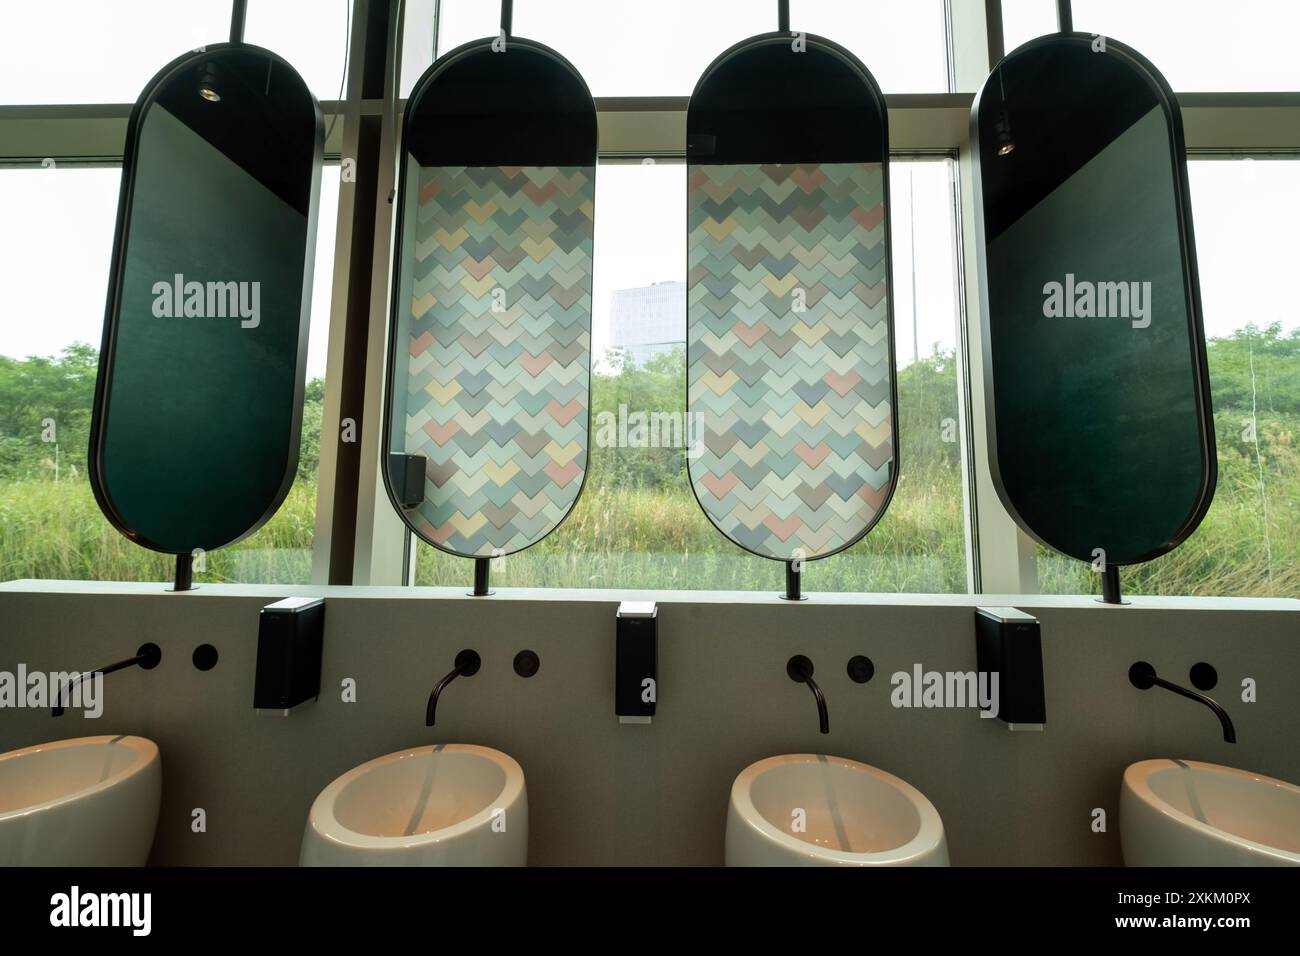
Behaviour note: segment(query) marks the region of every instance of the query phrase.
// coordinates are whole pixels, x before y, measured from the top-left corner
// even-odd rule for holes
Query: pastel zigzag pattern
[[[698,417],[703,449],[689,464],[690,477],[702,508],[724,534],[749,551],[778,560],[824,556],[846,546],[875,522],[891,486],[893,463],[890,348],[887,306],[888,286],[883,176],[880,164],[694,165],[689,172],[688,333],[688,406]]]
[[[527,548],[555,528],[576,501],[587,463],[593,233],[594,169],[546,167],[434,167],[421,170],[410,310],[410,356],[405,434],[407,452],[426,456],[425,502],[418,508],[417,530],[432,544],[465,556],[485,557]]]

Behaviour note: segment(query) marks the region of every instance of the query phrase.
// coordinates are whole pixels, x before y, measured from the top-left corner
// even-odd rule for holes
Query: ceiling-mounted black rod
[[[790,32],[789,0],[778,0],[778,32]]]
[[[230,33],[230,43],[243,43],[247,11],[247,0],[233,0]]]
[[[501,7],[501,13],[500,28],[504,36],[509,38],[512,34],[512,22],[513,4],[512,0],[502,0]]]
[[[1001,0],[985,0],[985,11],[988,57],[988,61],[991,65],[999,63],[1006,54],[1005,40],[1001,10]]]
[[[1068,33],[1073,32],[1072,11],[1071,0],[1057,0],[1056,4],[1057,8],[1058,28],[1059,32],[1064,33]]]

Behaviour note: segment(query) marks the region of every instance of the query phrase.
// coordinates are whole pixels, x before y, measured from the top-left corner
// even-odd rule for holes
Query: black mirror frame
[[[251,44],[223,42],[192,50],[172,60],[152,77],[129,114],[123,150],[122,173],[107,289],[107,303],[91,417],[88,456],[88,478],[97,503],[108,521],[124,536],[143,547],[165,554],[186,555],[191,551],[176,551],[160,546],[129,526],[114,505],[102,478],[104,434],[116,354],[117,325],[121,308],[122,276],[136,184],[136,163],[143,120],[164,86],[176,74],[215,53],[233,49],[262,55],[302,79],[292,65],[272,51]],[[258,519],[233,539],[205,550],[228,546],[248,537],[262,527],[281,507],[296,477],[299,458],[313,279],[313,268],[319,213],[319,189],[322,175],[325,128],[319,101],[304,83],[315,113],[314,151],[310,200],[305,238],[305,256],[293,400],[284,474],[277,490]]]

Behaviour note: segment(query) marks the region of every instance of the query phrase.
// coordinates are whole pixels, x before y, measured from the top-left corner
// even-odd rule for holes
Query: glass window
[[[607,0],[520,0],[514,7],[513,31],[519,36],[545,43],[569,59],[584,77],[594,96],[688,96],[705,68],[728,47],[750,36],[776,30],[777,4],[747,0],[663,0],[653,3],[612,3]],[[849,48],[867,65],[885,92],[934,92],[948,89],[944,0],[894,0],[888,3],[846,3],[841,0],[799,0],[791,5],[791,28],[824,36]],[[468,41],[498,33],[499,5],[472,0],[440,0],[437,49],[442,54]]]
[[[625,447],[633,443],[602,439],[601,422],[614,423],[605,436],[617,436],[633,414],[678,413],[685,411],[685,358],[686,166],[681,163],[602,163],[598,173],[593,302],[593,385],[591,454],[585,488],[571,515],[550,536],[531,549],[493,561],[493,579],[503,586],[781,591],[784,565],[745,553],[712,528],[690,491],[682,447]],[[958,298],[952,161],[932,160],[891,163],[893,267],[902,469],[890,510],[867,538],[837,556],[810,563],[805,580],[809,591],[961,592],[966,589],[965,534],[958,428],[959,405],[955,358]],[[420,544],[416,583],[464,586],[470,579],[471,563]]]
[[[271,50],[287,60],[299,73],[319,100],[341,100],[347,60],[353,0],[252,0],[248,5],[244,37],[248,42]]]
[[[1300,89],[1300,58],[1295,54],[1294,41],[1300,26],[1300,4],[1270,0],[1148,0],[1072,0],[1073,22],[1076,30],[1103,34],[1124,42],[1150,59],[1176,91],[1286,91]]]
[[[1058,31],[1058,24],[1055,0],[1001,0],[1001,6],[1004,48],[1008,53],[1033,38]]]
[[[398,88],[400,98],[408,97],[416,82],[434,59],[434,40],[436,29],[436,13],[440,0],[405,0],[403,8],[403,27]]]
[[[1195,159],[1189,163],[1196,245],[1216,430],[1218,478],[1214,501],[1200,526],[1182,546],[1146,565],[1123,569],[1124,591],[1141,594],[1300,597],[1300,316],[1290,284],[1294,268],[1294,224],[1300,220],[1300,159]],[[1040,550],[1038,562],[1039,587],[1046,593],[1086,593],[1099,591],[1098,578],[1087,565]]]
[[[6,296],[0,315],[0,581],[21,578],[170,581],[173,559],[134,545],[114,529],[99,511],[86,475],[87,445],[121,170],[60,165],[50,169],[0,169],[0,207],[7,211],[0,235],[0,285]],[[327,165],[322,180],[307,370],[308,379],[298,477],[277,514],[259,532],[234,546],[208,554],[206,571],[196,571],[196,581],[309,583],[316,500],[316,483],[340,167]]]
[[[130,3],[89,0],[51,0],[40,3],[5,3],[0,34],[0,104],[89,103],[133,103],[156,72],[173,59],[204,44],[220,42],[229,39],[231,8],[229,2],[179,3],[174,0],[134,0]]]

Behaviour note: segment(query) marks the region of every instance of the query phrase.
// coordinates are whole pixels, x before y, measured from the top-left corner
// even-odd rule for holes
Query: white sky
[[[227,0],[4,0],[0,33],[0,103],[133,103],[150,79],[172,59],[194,48],[229,39],[231,3]],[[245,40],[273,50],[292,63],[320,99],[336,99],[342,74],[349,0],[249,0]]]
[[[1100,33],[1128,44],[1154,63],[1176,91],[1300,91],[1300,58],[1293,47],[1300,25],[1300,4],[1293,0],[1072,0],[1073,26],[1078,31]],[[1055,0],[1002,0],[1004,40],[1008,51],[1038,35],[1056,31]]]
[[[99,345],[119,175],[117,169],[0,169],[0,355],[54,354],[74,340]],[[32,4],[6,3],[0,41],[0,103],[131,102],[158,68],[190,48],[226,37],[230,5],[212,0],[63,0]],[[515,32],[553,45],[575,63],[596,95],[686,95],[707,63],[732,42],[775,27],[775,3],[761,0],[660,0],[653,2],[515,0]],[[1288,280],[1295,267],[1295,229],[1300,220],[1300,160],[1193,161],[1194,215],[1207,334],[1221,336],[1249,321],[1300,325]],[[1287,48],[1300,24],[1300,4],[1282,0],[1233,0],[1231,24],[1206,0],[1074,0],[1076,27],[1106,32],[1138,47],[1166,72],[1176,89],[1300,89],[1300,59]],[[685,277],[685,201],[683,165],[606,165],[598,171],[594,323],[600,349],[612,290]],[[951,196],[947,163],[896,164],[891,178],[897,348],[901,364],[913,357],[908,173],[916,206],[917,338],[922,355],[937,341],[951,348],[955,335]],[[793,27],[832,37],[862,57],[886,91],[940,91],[945,82],[941,0],[909,0],[897,3],[791,0]],[[321,99],[336,98],[343,64],[347,0],[251,0],[246,39],[274,49],[297,67]],[[322,190],[308,375],[323,375],[338,184],[338,167],[327,167]],[[443,0],[441,51],[496,30],[497,4],[490,0]],[[1004,0],[1008,46],[1054,28],[1053,0]],[[1175,7],[1196,29],[1170,31],[1169,10]]]

